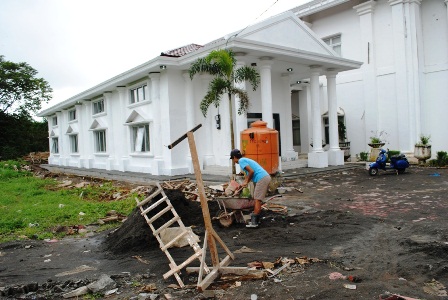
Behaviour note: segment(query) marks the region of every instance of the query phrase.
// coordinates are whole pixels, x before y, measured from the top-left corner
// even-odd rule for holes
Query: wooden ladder
[[[159,243],[161,249],[167,257],[170,263],[169,265],[171,270],[167,272],[162,276],[166,279],[172,275],[174,275],[181,288],[185,287],[179,275],[181,269],[189,264],[197,258],[200,262],[203,255],[204,255],[203,250],[195,240],[190,231],[185,226],[162,188],[158,182],[154,182],[157,188],[156,191],[140,202],[136,197],[137,206],[141,209],[141,214],[145,219]],[[177,265],[168,250],[173,244],[184,236],[194,251],[194,254],[190,256],[187,260],[178,265]],[[172,225],[176,222],[181,229],[181,233],[165,244],[160,237],[160,233]],[[154,227],[153,223],[162,216],[170,211],[174,217],[158,228]],[[154,215],[150,216],[146,215],[157,207],[165,202],[166,206]],[[163,197],[154,203],[148,206],[148,205],[159,193]],[[206,273],[210,272],[209,268],[202,263],[201,266]]]

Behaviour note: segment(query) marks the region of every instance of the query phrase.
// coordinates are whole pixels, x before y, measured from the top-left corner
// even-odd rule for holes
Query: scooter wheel
[[[370,168],[369,171],[369,175],[372,176],[376,176],[378,173],[378,168]]]

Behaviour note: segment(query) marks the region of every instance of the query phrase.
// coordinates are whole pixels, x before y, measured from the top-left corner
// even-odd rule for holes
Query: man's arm
[[[247,175],[244,182],[242,184],[243,188],[244,186],[245,188],[252,179],[254,172],[254,170],[248,165],[243,168],[247,171]]]

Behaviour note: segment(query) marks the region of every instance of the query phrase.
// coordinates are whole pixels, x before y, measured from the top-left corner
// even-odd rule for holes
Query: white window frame
[[[151,144],[151,127],[149,121],[144,123],[130,124],[131,150],[131,152],[136,153],[143,153],[148,154],[152,152]]]
[[[80,153],[79,152],[79,143],[78,134],[71,134],[69,135],[70,147],[70,152],[74,154]]]
[[[331,48],[340,56],[342,57],[342,39],[341,34],[336,34],[331,36],[323,38],[323,41]],[[335,39],[339,39],[339,42],[336,42]]]
[[[130,104],[134,104],[146,101],[150,100],[149,99],[149,91],[147,83],[142,83],[144,84],[137,85],[131,88],[130,87],[129,98],[130,96],[129,101]]]
[[[60,153],[59,152],[59,138],[57,137],[51,137],[51,153],[56,154]]]
[[[95,152],[98,153],[105,153],[107,150],[107,145],[106,130],[104,129],[100,129],[102,130],[95,130],[93,131]]]
[[[57,116],[53,116],[52,119],[52,126],[54,127],[58,126],[58,120]]]
[[[68,117],[69,121],[73,121],[77,120],[76,109],[77,108],[73,109],[72,109],[68,111]]]
[[[92,114],[95,115],[100,114],[105,112],[105,103],[104,99],[98,99],[100,100],[93,101],[92,104]]]

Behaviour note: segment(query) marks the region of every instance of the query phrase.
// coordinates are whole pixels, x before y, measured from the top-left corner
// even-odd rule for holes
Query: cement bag
[[[190,232],[186,234],[175,242],[170,248],[173,247],[182,247],[189,246],[188,238],[191,238],[193,243],[194,242],[198,243],[201,239],[192,231],[191,227],[185,227],[185,229]],[[181,227],[168,227],[160,232],[160,236],[163,243],[166,245],[182,232],[182,231]]]

